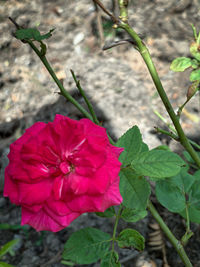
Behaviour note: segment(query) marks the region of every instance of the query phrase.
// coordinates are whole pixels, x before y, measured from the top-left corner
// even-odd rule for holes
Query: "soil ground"
[[[82,97],[78,94],[70,74],[70,69],[74,70],[80,80],[81,84],[90,100],[94,105],[98,117],[115,140],[133,125],[138,125],[145,141],[151,148],[163,144],[169,144],[172,149],[180,151],[180,146],[167,138],[154,134],[154,126],[164,127],[163,123],[155,114],[156,110],[168,121],[170,121],[156,92],[150,76],[138,52],[128,44],[102,52],[102,45],[121,39],[127,38],[126,34],[121,31],[114,31],[108,17],[102,14],[102,18],[104,30],[104,41],[100,38],[95,9],[92,0],[74,0],[34,1],[0,0],[0,105],[1,109],[0,118],[0,175],[0,223],[8,223],[12,225],[20,224],[20,208],[10,204],[9,200],[2,198],[4,168],[8,163],[7,156],[9,149],[9,145],[23,133],[25,129],[37,121],[47,122],[53,119],[56,113],[63,114],[75,119],[79,119],[83,116],[68,102],[58,94],[58,90],[40,61],[30,48],[13,37],[14,27],[8,19],[9,15],[21,25],[28,27],[37,27],[44,33],[55,27],[53,35],[48,41],[48,58],[66,88],[79,102],[83,103]],[[129,8],[130,23],[148,46],[166,91],[175,109],[184,102],[187,89],[190,84],[188,72],[181,73],[174,73],[169,70],[171,61],[177,56],[189,56],[189,45],[192,40],[191,22],[200,30],[200,2],[196,0],[178,0],[174,1],[154,0],[131,0]],[[113,221],[100,218],[93,214],[84,214],[76,220],[66,229],[56,234],[47,232],[37,233],[33,228],[0,230],[0,246],[15,238],[19,238],[20,242],[15,252],[15,256],[6,255],[5,260],[11,264],[21,267],[51,266],[56,267],[63,266],[60,262],[61,252],[65,242],[72,232],[86,226],[93,226],[108,232],[112,231]],[[147,243],[145,251],[141,253],[133,250],[119,250],[122,266],[129,267],[142,267],[165,266],[161,250],[157,251]],[[188,136],[196,141],[200,140],[199,130],[200,114],[199,100],[198,95],[190,102],[181,118],[182,125]],[[195,233],[187,245],[186,250],[194,266],[200,267],[200,229],[198,225],[192,223],[192,229]],[[183,235],[185,227],[183,219],[179,215],[170,214],[165,210],[152,198],[164,219],[179,239]],[[172,267],[179,267],[184,266],[169,242],[164,239],[168,264]],[[129,225],[142,233],[147,240],[152,229],[151,225],[153,221],[150,215],[138,223]],[[111,10],[113,1],[104,0],[105,5]],[[99,263],[87,266],[99,267]],[[125,226],[121,223],[118,230]]]

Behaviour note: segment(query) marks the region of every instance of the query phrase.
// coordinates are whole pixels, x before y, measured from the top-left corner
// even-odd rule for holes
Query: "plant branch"
[[[86,96],[83,89],[82,88],[80,84],[80,81],[78,81],[75,74],[73,70],[70,70],[75,83],[77,88],[78,89],[80,93],[83,97],[85,101],[92,116],[93,120],[94,123],[99,124],[99,120],[97,118],[91,103],[90,102]]]
[[[41,47],[41,51],[36,47],[32,41],[28,40],[24,41],[23,39],[22,42],[24,42],[30,45],[30,46],[40,59],[44,65],[55,82],[59,88],[60,90],[61,95],[62,95],[68,100],[86,117],[93,121],[93,118],[87,110],[86,110],[69,94],[64,87],[62,83],[57,77],[54,70],[52,68],[46,57],[44,52],[44,48],[45,44],[44,44],[41,42],[40,41]],[[24,27],[22,27],[14,20],[10,17],[9,16],[10,21],[15,25],[17,29],[21,29]]]
[[[160,227],[168,238],[176,250],[183,262],[186,267],[192,267],[192,265],[185,251],[183,246],[179,240],[177,240],[171,231],[165,223],[155,208],[151,201],[149,201],[148,204],[148,208],[151,213],[160,226]]]
[[[158,127],[154,127],[156,131],[169,136],[176,141],[180,142],[178,141],[180,141],[178,136],[172,132],[169,132]],[[190,142],[191,146],[192,145],[198,149],[200,150],[200,145],[199,145],[195,142],[190,139],[187,140]]]
[[[45,66],[51,76],[59,88],[62,95],[74,105],[84,116],[94,122],[92,115],[79,104],[66,90],[59,79],[57,77],[54,71],[48,61],[44,55],[41,55],[40,51],[37,48],[33,43],[32,41],[28,41],[28,43],[34,51],[38,56]],[[108,133],[107,133],[109,140],[111,144],[115,145],[115,143],[109,135]]]
[[[182,238],[181,237],[181,242],[183,246],[185,246],[190,238],[192,237],[194,233],[191,231],[190,226],[190,220],[189,215],[188,204],[186,200],[185,206],[186,220],[186,231]]]
[[[131,39],[126,39],[122,40],[118,40],[113,42],[109,44],[104,45],[102,49],[103,50],[107,50],[114,47],[125,44],[129,43],[133,45],[136,50],[137,48],[136,43]]]
[[[93,0],[94,5],[96,13],[97,19],[97,26],[99,34],[101,46],[104,44],[104,33],[103,26],[102,17],[100,11],[99,11],[97,3]]]
[[[176,141],[180,142],[179,141],[179,137],[173,133],[171,132],[169,132],[158,127],[154,127],[154,128],[156,131],[157,132],[164,134],[170,137]]]
[[[150,74],[152,78],[156,88],[165,107],[175,127],[177,132],[180,139],[180,142],[183,146],[188,152],[196,163],[199,168],[200,168],[200,159],[198,155],[189,142],[180,124],[178,117],[177,117],[169,100],[163,87],[157,72],[147,48],[135,31],[130,27],[128,23],[121,22],[119,26],[121,28],[125,30],[132,38],[136,43],[140,53],[144,60],[146,64]]]
[[[54,71],[48,61],[46,57],[47,56],[42,55],[38,48],[34,45],[32,41],[27,41],[27,42],[34,51],[38,56],[44,65],[55,82],[59,88],[62,95],[68,100],[86,117],[93,121],[93,119],[89,112],[82,107],[66,90],[61,82],[57,77]]]
[[[123,207],[122,206],[121,204],[118,211],[118,212],[116,216],[116,218],[113,231],[112,242],[112,251],[114,251],[114,246],[116,235],[117,228],[121,213]]]
[[[127,11],[128,5],[128,0],[118,0],[118,3],[120,11],[120,18],[123,22],[127,22],[128,20],[128,9]]]
[[[93,0],[95,3],[96,1],[96,3],[107,15],[111,17],[112,21],[116,24],[120,23],[119,22],[119,21],[113,14],[109,12],[101,2],[102,1],[97,0]]]

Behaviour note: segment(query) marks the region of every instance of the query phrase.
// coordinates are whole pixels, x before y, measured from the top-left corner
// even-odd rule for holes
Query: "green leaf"
[[[42,40],[50,38],[52,35],[52,31],[53,33],[54,29],[52,29],[47,33],[43,35],[41,35],[38,29],[34,28],[30,28],[26,29],[20,29],[16,31],[15,35],[17,39],[24,40],[29,40],[42,41]]]
[[[7,263],[3,262],[0,261],[0,267],[14,267],[14,266]]]
[[[193,206],[200,210],[200,180],[197,180],[192,186],[190,191],[189,198],[189,205]],[[196,181],[195,177],[194,178]]]
[[[10,241],[1,247],[0,252],[0,258],[4,255],[9,252],[12,252],[13,247],[19,242],[19,239],[15,239],[11,241]]]
[[[200,170],[199,170],[195,172],[194,175],[195,178],[198,182],[200,179]]]
[[[149,183],[147,182],[145,178],[138,175],[130,168],[125,168],[120,171],[120,191],[123,198],[123,205],[128,208],[132,209],[141,210],[145,210],[147,206],[147,202],[149,198],[151,190],[150,187]]]
[[[107,218],[115,216],[115,211],[114,207],[109,207],[106,211],[102,212],[96,212],[95,214],[100,217],[107,217]]]
[[[142,145],[141,149],[141,153],[144,152],[150,151],[149,150],[148,145],[147,144],[143,142]]]
[[[200,181],[198,176],[194,176],[195,181],[190,189],[189,194],[189,200],[187,201],[188,211],[190,221],[197,223],[200,223]],[[186,217],[185,209],[179,213],[182,215],[185,219]]]
[[[145,210],[136,210],[128,208],[126,208],[122,211],[121,216],[121,217],[124,221],[129,222],[136,222],[142,219],[147,216],[147,211]]]
[[[180,166],[184,164],[184,161],[176,154],[172,152],[159,150],[150,150],[152,151],[145,152],[137,156],[131,163],[131,167],[139,174],[146,176],[151,176],[157,178],[171,177],[172,176],[177,174],[180,170]]]
[[[65,261],[71,261],[77,264],[89,264],[97,261],[104,256],[105,253],[109,250],[110,244],[111,238],[110,240],[110,235],[101,231],[97,229],[88,227],[80,230],[72,234],[68,240],[67,241],[64,247],[64,251],[62,256]]]
[[[61,261],[61,264],[69,266],[74,266],[75,264],[73,262],[67,261]]]
[[[189,217],[190,221],[194,222],[195,223],[199,223],[200,225],[200,210],[198,209],[194,206],[189,206],[188,209]],[[185,218],[186,218],[186,214],[184,209],[183,211],[179,213],[179,214]]]
[[[126,133],[119,138],[116,145],[119,147],[123,147],[124,149],[119,158],[120,162],[124,165],[130,164],[132,160],[137,155],[141,152],[142,146],[142,137],[140,132],[137,126],[133,126],[135,127],[130,128]]]
[[[28,225],[20,226],[22,225],[13,225],[5,223],[1,223],[3,224],[0,224],[0,230],[22,230],[26,232],[27,232],[29,228]]]
[[[185,159],[189,162],[194,163],[194,161],[191,157],[189,153],[187,151],[183,151],[183,155]]]
[[[195,69],[197,70],[193,70],[190,75],[190,80],[191,82],[195,81],[200,80],[200,69]]]
[[[118,236],[116,240],[118,244],[118,246],[122,248],[133,247],[138,250],[140,251],[144,250],[145,244],[145,240],[143,236],[140,233],[133,229],[127,228],[129,229],[124,229]]]
[[[190,47],[190,53],[191,53],[193,57],[199,61],[200,61],[200,54],[199,49],[198,51],[199,45],[196,43],[192,43]]]
[[[151,150],[159,150],[170,151],[171,152],[170,148],[168,147],[170,146],[165,145],[162,145],[158,146]]]
[[[196,28],[192,23],[191,26],[192,28],[195,41],[197,40],[197,33]]]
[[[114,251],[109,251],[109,252],[105,254],[101,261],[101,263],[100,267],[121,267],[121,265],[119,261],[119,257],[117,253]]]
[[[159,202],[165,207],[172,212],[180,212],[184,210],[185,209],[186,201],[186,194],[188,194],[191,188],[195,181],[195,177],[189,174],[187,171],[187,166],[186,168],[182,168],[181,172],[177,175],[173,177],[167,179],[163,181],[160,181],[156,183],[156,196]]]
[[[195,177],[192,175],[188,173],[189,166],[185,166],[187,167],[182,168],[180,173],[177,175],[171,178],[170,178],[172,183],[176,186],[180,188],[182,190],[183,194],[188,194],[192,186],[195,181]]]
[[[182,211],[185,207],[185,197],[180,189],[172,183],[170,182],[170,178],[167,179],[162,181],[157,182],[156,185],[156,196],[159,202],[166,208],[170,211],[173,212],[178,212]]]
[[[192,62],[191,66],[194,70],[195,69],[199,67],[199,63],[196,59],[192,59],[191,64]]]
[[[179,57],[175,59],[174,59],[171,64],[170,69],[175,72],[182,72],[189,67],[191,67],[192,63],[192,60],[190,58],[184,57]]]
[[[184,151],[183,154],[186,160],[190,163],[196,164],[195,163],[194,161],[188,152],[186,151]],[[197,153],[200,158],[200,152],[199,151],[195,152]]]

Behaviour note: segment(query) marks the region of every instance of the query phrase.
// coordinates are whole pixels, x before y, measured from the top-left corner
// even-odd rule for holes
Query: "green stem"
[[[179,137],[173,133],[171,132],[169,132],[158,127],[155,127],[155,130],[158,132],[166,135],[169,136],[176,141],[179,141]]]
[[[183,262],[186,267],[192,267],[192,265],[184,249],[184,248],[179,240],[177,240],[171,231],[165,223],[155,208],[151,202],[150,200],[148,203],[148,208],[151,213],[155,219],[158,223],[160,227],[168,238],[178,253]]]
[[[121,22],[119,26],[121,28],[125,30],[132,38],[136,43],[140,53],[144,60],[146,64],[154,83],[158,92],[167,111],[175,127],[177,132],[180,139],[180,142],[188,152],[196,163],[199,168],[200,168],[200,159],[198,155],[193,148],[186,137],[177,117],[169,100],[162,85],[159,77],[148,50],[147,48],[135,31],[126,23]]]
[[[75,106],[85,117],[89,119],[95,123],[93,116],[76,101],[65,89],[61,82],[57,77],[54,71],[48,61],[45,55],[41,54],[41,53],[33,43],[34,42],[29,41],[27,42],[30,46],[35,52],[38,56],[44,65],[55,82],[60,90],[61,94]],[[115,143],[109,135],[108,133],[107,133],[109,140],[112,145],[115,145]]]
[[[190,228],[190,220],[189,216],[188,205],[187,200],[185,204],[186,222],[186,232],[181,239],[181,242],[183,246],[185,246],[190,238],[193,236],[193,233]]]
[[[180,141],[178,136],[176,135],[177,133],[175,129],[173,128],[171,124],[167,123],[166,119],[157,111],[155,109],[154,112],[167,126],[173,133],[168,132],[161,129],[157,127],[155,127],[157,131],[165,134],[168,135],[174,139],[174,140],[179,141]],[[195,142],[188,138],[189,143],[195,147],[200,150],[200,145],[199,145]]]
[[[128,18],[128,13],[127,9],[128,5],[128,0],[118,0],[118,3],[120,11],[120,18],[123,22],[127,22]]]
[[[91,103],[90,102],[86,96],[83,89],[82,88],[80,84],[80,81],[78,81],[76,76],[73,70],[70,70],[75,83],[76,83],[76,87],[77,87],[80,93],[83,97],[90,112],[93,118],[94,123],[99,124],[99,120],[97,118]]]
[[[112,240],[112,251],[114,251],[114,247],[116,234],[117,228],[121,213],[122,209],[122,205],[120,205],[118,212],[116,216],[115,225],[114,226]]]
[[[96,123],[94,120],[93,116],[78,103],[66,90],[60,81],[57,77],[54,71],[46,58],[44,54],[41,53],[38,49],[33,43],[32,41],[27,41],[27,42],[38,56],[43,63],[46,68],[53,79],[59,88],[62,95],[74,105],[85,117],[91,120]],[[115,143],[109,135],[108,133],[107,133],[109,140],[112,145],[115,145]]]
[[[38,56],[44,65],[55,82],[59,88],[62,95],[68,100],[86,117],[93,121],[93,118],[90,113],[81,106],[66,90],[59,79],[57,77],[54,71],[49,63],[47,59],[39,50],[33,43],[32,41],[29,41],[27,42]]]
[[[155,112],[155,115],[159,116],[157,117],[160,118],[166,125],[170,130],[176,134],[177,133],[172,124],[167,121],[157,110],[153,110],[154,114]]]
[[[187,201],[185,206],[186,218],[186,231],[189,232],[190,232],[190,224],[189,213],[188,209],[188,205]]]

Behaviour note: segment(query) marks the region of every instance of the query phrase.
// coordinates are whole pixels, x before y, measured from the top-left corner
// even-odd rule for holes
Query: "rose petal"
[[[38,231],[45,231],[43,230],[55,232],[59,231],[63,229],[63,226],[58,223],[51,217],[42,209],[38,212],[33,213],[35,212],[30,211],[27,209],[22,207],[22,216],[21,225],[28,224],[34,228]]]
[[[28,129],[23,136],[12,144],[10,148],[9,158],[10,162],[6,169],[5,180],[4,196],[9,196],[11,201],[22,206],[22,224],[29,224],[38,231],[47,230],[55,232],[60,230],[69,225],[72,221],[85,212],[102,212],[106,209],[111,206],[120,204],[122,200],[119,190],[119,173],[121,164],[118,158],[123,149],[112,146],[109,142],[106,131],[103,127],[96,125],[88,119],[83,119],[79,121],[72,120],[62,115],[56,115],[54,121],[47,124],[38,122]]]
[[[8,174],[9,170],[9,166],[7,166],[5,170],[5,178],[4,191],[3,193],[4,197],[9,197],[11,201],[12,202],[16,204],[17,205],[19,205],[20,201],[19,203],[19,200],[18,185],[12,177]]]
[[[22,183],[21,182],[18,186],[19,196],[19,200],[21,204],[25,204],[29,205],[38,204],[42,203],[47,200],[51,193],[52,189],[52,180],[48,179],[47,179],[34,184]]]
[[[90,195],[83,195],[77,196],[72,199],[73,198],[68,199],[68,207],[72,210],[78,212],[84,213],[85,212],[104,212],[107,208],[111,206],[118,205],[122,202],[122,198],[119,189],[119,177],[118,177],[115,182],[111,185],[105,194],[88,196]]]

